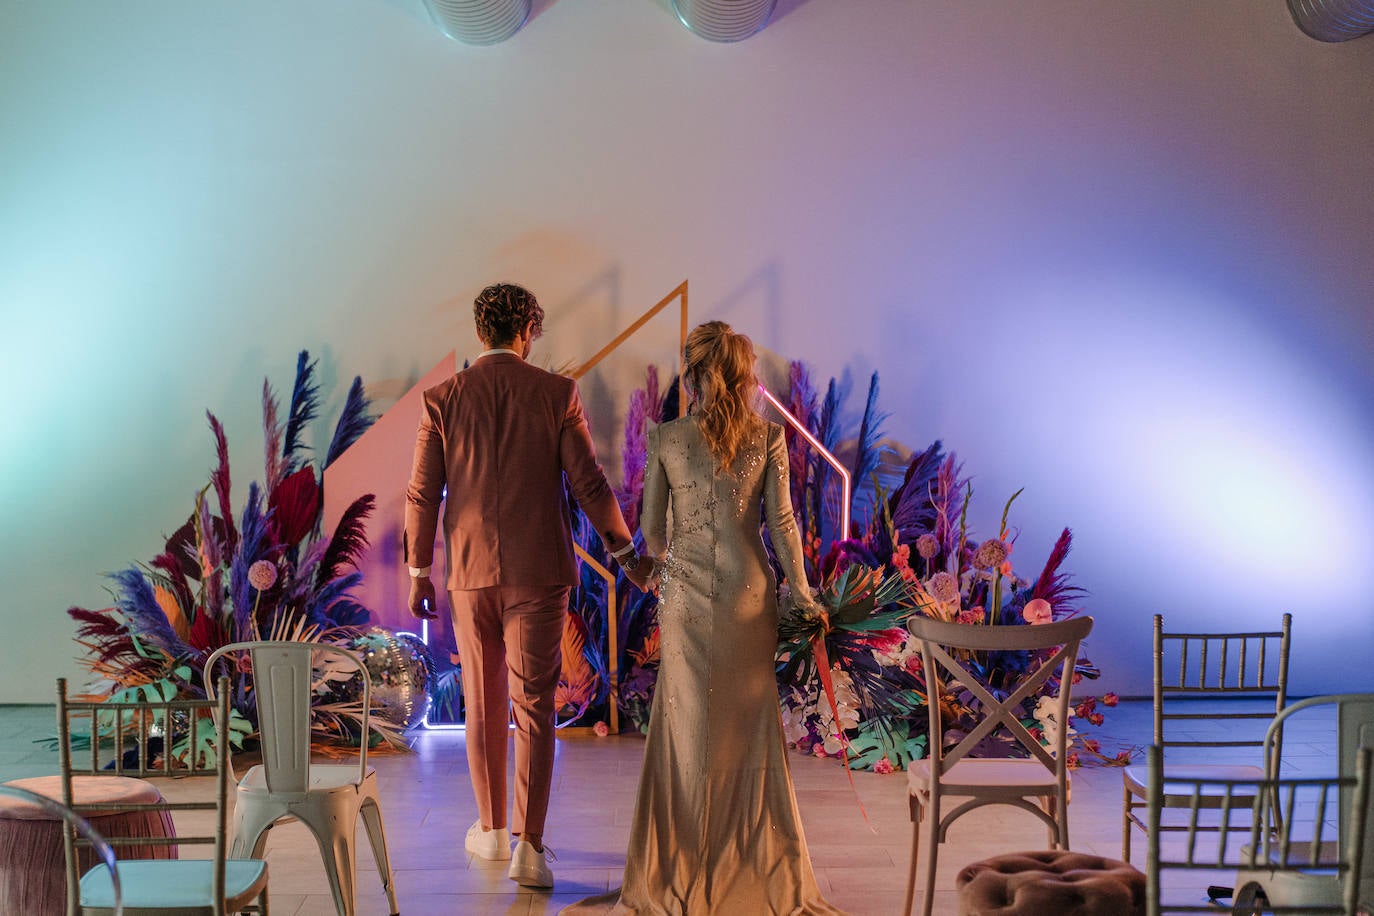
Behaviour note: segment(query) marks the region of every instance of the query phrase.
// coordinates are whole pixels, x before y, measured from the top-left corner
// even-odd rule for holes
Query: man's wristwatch
[[[618,562],[622,569],[628,572],[632,572],[637,569],[640,562],[640,556],[634,545],[633,540],[619,550],[611,552],[611,556]]]

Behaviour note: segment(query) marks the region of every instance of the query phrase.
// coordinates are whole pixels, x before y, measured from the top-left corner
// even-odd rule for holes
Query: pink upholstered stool
[[[959,916],[1136,916],[1145,916],[1146,877],[1128,863],[1092,855],[1056,850],[1001,855],[968,865],[956,877]]]
[[[61,823],[47,812],[13,798],[0,796],[0,913],[33,916],[61,916],[65,911],[66,881]],[[154,785],[139,779],[115,776],[76,776],[72,779],[75,804],[144,804],[158,802],[162,797]],[[89,823],[102,834],[161,838],[175,834],[168,812],[111,812],[85,815]],[[61,776],[18,779],[7,784],[62,802]],[[154,846],[146,847],[121,847],[115,851],[121,859],[175,858],[175,847]],[[95,865],[90,849],[77,849],[80,873]]]

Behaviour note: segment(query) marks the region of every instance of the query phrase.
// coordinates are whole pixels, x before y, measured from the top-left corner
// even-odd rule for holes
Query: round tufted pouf
[[[1098,856],[1067,851],[1053,850],[1000,855],[965,866],[956,877],[959,916],[1135,916],[1145,916],[1146,876],[1127,863]]]
[[[33,916],[60,916],[65,913],[66,877],[61,823],[47,811],[13,797],[0,796],[0,913]],[[163,799],[157,788],[144,780],[117,776],[74,776],[73,797],[77,805],[96,804],[122,805],[159,803]],[[163,811],[107,812],[84,815],[94,829],[104,835],[139,837],[163,837],[175,835],[169,812]],[[17,779],[6,784],[62,802],[60,776]],[[176,858],[176,848],[171,846],[122,847],[116,852],[120,858]],[[78,871],[83,873],[96,863],[90,848],[78,848]]]

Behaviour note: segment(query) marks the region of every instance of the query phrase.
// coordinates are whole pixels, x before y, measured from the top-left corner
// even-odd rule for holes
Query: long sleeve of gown
[[[669,489],[666,473],[660,459],[660,428],[652,425],[646,433],[646,460],[640,519],[640,528],[649,554],[657,558],[662,558],[667,548],[667,516]]]
[[[764,508],[769,537],[792,595],[792,601],[797,607],[818,611],[822,606],[812,598],[810,586],[806,576],[802,543],[790,497],[788,455],[783,428],[771,423],[768,429],[767,456],[763,488]]]

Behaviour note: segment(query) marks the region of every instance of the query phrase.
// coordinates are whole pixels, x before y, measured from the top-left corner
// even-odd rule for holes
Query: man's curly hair
[[[504,283],[487,286],[474,300],[474,318],[479,338],[489,347],[500,347],[513,342],[529,323],[533,321],[533,336],[537,338],[542,332],[543,310],[532,293],[517,285]]]

